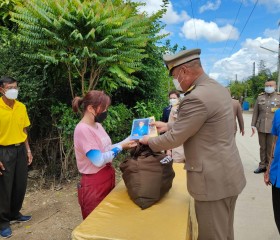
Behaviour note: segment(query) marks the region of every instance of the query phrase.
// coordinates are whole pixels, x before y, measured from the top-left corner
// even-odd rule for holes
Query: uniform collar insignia
[[[193,85],[190,87],[189,88],[184,94],[184,96],[185,96],[190,93],[194,88],[195,90],[196,85]]]

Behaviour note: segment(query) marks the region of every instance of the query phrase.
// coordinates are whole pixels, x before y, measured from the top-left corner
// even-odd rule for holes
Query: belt
[[[21,143],[14,144],[8,145],[0,145],[0,148],[4,148],[13,147],[18,147],[24,144],[23,142]]]

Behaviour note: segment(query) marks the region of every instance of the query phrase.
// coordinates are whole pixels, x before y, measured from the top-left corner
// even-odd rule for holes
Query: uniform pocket
[[[188,159],[186,162],[186,169],[191,172],[202,172],[203,167],[202,160],[203,159]]]
[[[193,194],[200,195],[202,195],[206,194],[206,186],[205,177],[203,173],[201,172],[196,172],[188,171],[187,174],[188,182],[187,180],[188,191]]]

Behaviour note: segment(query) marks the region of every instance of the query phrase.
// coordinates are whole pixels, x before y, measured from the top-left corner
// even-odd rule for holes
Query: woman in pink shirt
[[[101,124],[105,119],[107,115],[107,110],[111,102],[110,97],[101,91],[92,90],[86,94],[83,98],[75,97],[72,103],[73,112],[78,112],[81,104],[83,108],[83,116],[81,120],[77,125],[74,132],[74,146],[78,170],[82,174],[80,182],[78,185],[78,198],[82,213],[83,219],[85,219],[91,212],[109,193],[115,187],[115,170],[111,164],[114,157],[123,149],[131,148],[136,146],[136,141],[130,141],[128,138],[117,144],[113,145],[110,138],[104,129]]]

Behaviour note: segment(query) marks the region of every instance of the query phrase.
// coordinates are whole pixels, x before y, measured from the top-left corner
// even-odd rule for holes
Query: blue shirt
[[[275,147],[274,154],[274,158],[271,164],[270,169],[270,181],[272,184],[272,185],[278,187],[276,188],[280,188],[280,109],[279,109],[275,111],[274,117],[272,125],[272,129],[271,131],[272,135],[274,135],[278,137]]]

